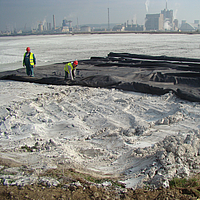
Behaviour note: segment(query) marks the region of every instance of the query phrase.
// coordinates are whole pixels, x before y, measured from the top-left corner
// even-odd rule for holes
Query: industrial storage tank
[[[82,26],[81,28],[80,26],[81,32],[91,32],[91,27],[87,26]]]

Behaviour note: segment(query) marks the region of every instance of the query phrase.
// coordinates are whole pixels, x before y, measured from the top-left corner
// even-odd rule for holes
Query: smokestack
[[[108,10],[108,30],[110,30],[109,19],[110,21],[109,16],[109,7]]]
[[[53,15],[53,29],[55,30],[56,25],[55,24],[55,15]]]
[[[166,11],[167,9],[167,0],[166,1]]]
[[[77,24],[76,27],[78,31],[78,25],[79,27],[78,22],[78,17],[77,20]]]

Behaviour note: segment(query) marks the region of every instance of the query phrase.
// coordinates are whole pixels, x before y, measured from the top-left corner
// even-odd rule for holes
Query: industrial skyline
[[[21,29],[27,27],[36,28],[41,20],[42,23],[51,22],[53,28],[52,19],[52,15],[55,15],[56,19],[55,19],[57,26],[62,26],[62,20],[65,19],[73,21],[73,26],[79,24],[77,25],[92,24],[104,24],[108,23],[108,7],[109,9],[109,24],[118,23],[123,23],[127,21],[127,20],[136,22],[144,26],[146,14],[159,13],[165,6],[166,1],[170,9],[174,10],[174,17],[178,19],[179,22],[186,20],[191,23],[199,18],[199,13],[198,9],[200,5],[200,1],[193,0],[187,1],[189,0],[144,0],[140,1],[136,0],[126,0],[122,1],[118,0],[98,0],[94,1],[90,0],[80,0],[68,1],[60,0],[56,1],[52,0],[48,1],[44,0],[27,1],[19,0],[18,1],[12,0],[8,0],[4,1],[0,1],[0,31],[4,31],[14,29]]]
[[[161,13],[151,14],[146,14],[145,23],[144,25],[137,24],[137,20],[131,20],[131,22],[127,21],[121,24],[114,24],[111,29],[110,22],[110,18],[109,7],[107,10],[108,18],[107,25],[93,25],[91,28],[89,25],[85,25],[79,26],[78,23],[78,18],[76,26],[72,26],[72,20],[62,19],[62,26],[56,26],[56,19],[54,14],[53,16],[53,23],[49,22],[38,22],[37,28],[29,30],[23,30],[17,31],[16,29],[13,31],[0,32],[0,35],[31,34],[39,34],[66,33],[89,32],[99,32],[97,31],[104,32],[113,31],[117,32],[126,31],[163,31],[194,32],[194,31],[199,32],[200,28],[200,20],[194,20],[194,23],[189,23],[183,19],[180,26],[178,20],[174,16],[174,11],[168,9],[167,0],[166,5],[164,9],[159,12]]]

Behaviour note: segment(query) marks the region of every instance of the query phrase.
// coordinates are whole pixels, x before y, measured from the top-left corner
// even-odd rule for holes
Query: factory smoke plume
[[[145,4],[146,8],[147,13],[148,12],[148,8],[149,6],[150,0],[146,0]]]

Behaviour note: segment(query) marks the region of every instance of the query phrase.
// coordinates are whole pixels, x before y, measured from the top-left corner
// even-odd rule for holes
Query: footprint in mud
[[[100,149],[83,149],[79,151],[81,152],[80,153],[84,156],[89,157],[93,157],[102,156],[103,154]]]

